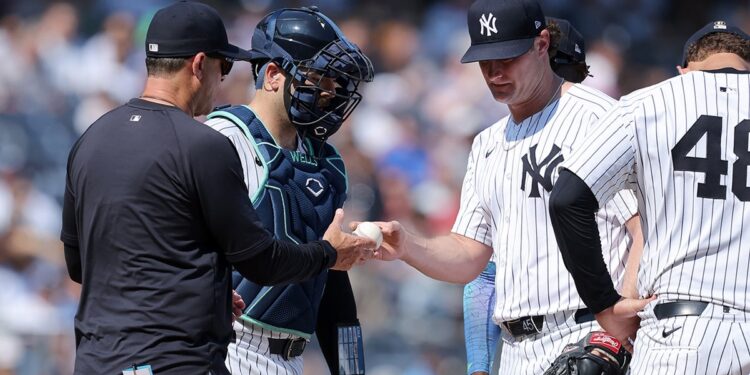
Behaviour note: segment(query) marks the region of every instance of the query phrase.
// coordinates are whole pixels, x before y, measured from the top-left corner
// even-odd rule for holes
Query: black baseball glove
[[[566,345],[561,355],[557,357],[550,368],[543,375],[623,375],[627,372],[631,355],[616,338],[605,332],[595,331],[590,333],[579,342]]]

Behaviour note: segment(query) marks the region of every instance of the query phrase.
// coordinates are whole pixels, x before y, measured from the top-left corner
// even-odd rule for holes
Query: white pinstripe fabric
[[[562,261],[548,216],[549,190],[538,185],[538,197],[532,192],[535,181],[524,169],[525,162],[541,164],[550,155],[555,158],[554,150],[559,149],[563,158],[567,158],[573,148],[586,146],[586,140],[594,124],[615,102],[603,93],[581,85],[574,85],[558,100],[519,124],[506,117],[475,137],[462,190],[460,211],[452,231],[493,247],[497,269],[496,284],[496,302],[493,318],[498,323],[533,315],[545,315],[544,332],[517,342],[505,332],[500,363],[500,374],[542,374],[560,353],[565,344],[579,340],[596,326],[593,322],[577,325],[572,319],[574,312],[584,306]],[[597,217],[604,248],[610,250],[605,257],[616,286],[621,284],[630,239],[623,223],[635,214],[636,204],[632,191],[624,191],[606,204]],[[559,173],[550,164],[538,171],[542,175],[549,173],[553,184]]]
[[[750,118],[750,75],[726,72],[693,72],[638,91],[625,97],[603,121],[605,125],[592,137],[592,147],[572,157],[568,167],[585,181],[600,200],[623,186],[636,187],[643,223],[645,246],[638,277],[639,293],[643,296],[657,294],[659,303],[668,300],[698,300],[715,304],[711,311],[700,317],[680,317],[659,321],[647,315],[638,334],[634,359],[634,374],[750,374],[750,351],[748,347],[748,322],[740,323],[731,315],[716,312],[716,305],[727,306],[731,310],[750,311],[750,259],[750,232],[744,229],[750,221],[750,205],[740,194],[747,189],[747,131],[741,124]],[[709,183],[720,193],[711,198],[700,192],[699,185],[708,183],[708,173],[676,168],[675,161],[691,159],[708,161],[709,146],[715,150],[707,172],[721,174],[719,181]],[[676,144],[705,123],[706,116],[712,116],[712,130],[703,133],[686,155],[675,154]],[[680,331],[665,339],[662,335],[664,327],[682,326]]]
[[[583,308],[584,306],[562,261],[549,220],[548,211],[549,191],[539,186],[539,197],[531,197],[534,181],[527,174],[524,186],[524,160],[534,149],[537,162],[543,160],[556,147],[560,148],[563,157],[567,157],[576,144],[584,145],[591,126],[615,102],[604,93],[576,84],[558,100],[519,124],[515,124],[507,116],[475,137],[462,190],[460,211],[452,231],[493,247],[497,263],[495,321],[500,322],[532,315],[544,315]],[[616,285],[621,284],[628,244],[624,221],[632,217],[636,209],[633,193],[627,190],[608,203],[598,216],[604,248],[611,249],[606,258],[613,273]],[[550,172],[552,181],[557,179],[557,170],[539,170],[539,173]]]
[[[750,314],[736,309],[726,309],[722,306],[710,304],[700,317],[691,316],[674,317],[657,321],[653,313],[654,302],[639,315],[643,318],[636,342],[630,375],[706,375],[710,374],[745,375],[750,374]],[[678,329],[665,338],[663,332]]]
[[[226,365],[232,375],[267,375],[271,374],[288,375],[303,375],[303,356],[290,358],[287,362],[279,355],[269,353],[268,338],[280,339],[297,338],[296,336],[284,333],[274,332],[244,321],[236,321],[232,324],[237,339],[229,345]]]
[[[605,200],[622,187],[634,188],[640,205],[645,245],[638,278],[640,296],[656,294],[659,298],[675,300],[700,300],[750,312],[750,231],[745,230],[750,221],[750,202],[742,202],[735,193],[735,183],[744,188],[749,181],[733,181],[734,173],[748,170],[736,153],[749,151],[736,149],[741,137],[738,124],[750,117],[750,74],[693,72],[641,90],[622,98],[620,102],[603,120],[603,124],[591,137],[591,146],[573,154],[565,166],[584,180],[600,200]],[[720,119],[720,134],[712,145],[720,148],[717,157],[728,166],[718,183],[726,188],[719,198],[700,197],[697,186],[706,182],[706,173],[674,169],[672,152],[676,145],[704,114]],[[708,136],[703,135],[687,155],[694,158],[706,158]],[[711,164],[714,171],[719,169]]]
[[[547,315],[542,332],[522,340],[517,340],[502,329],[502,350],[498,375],[536,375],[541,374],[549,368],[554,360],[562,351],[565,345],[579,341],[590,332],[596,330],[602,330],[595,321],[578,324],[574,321],[574,312],[570,311]]]

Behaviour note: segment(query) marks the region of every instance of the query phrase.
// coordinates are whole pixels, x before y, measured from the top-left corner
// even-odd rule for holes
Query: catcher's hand
[[[556,358],[552,365],[543,375],[623,375],[627,372],[631,355],[616,338],[605,332],[595,331],[590,333],[579,342],[566,345],[561,355]]]

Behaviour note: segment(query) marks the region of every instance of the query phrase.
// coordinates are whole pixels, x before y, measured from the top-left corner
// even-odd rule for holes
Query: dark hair
[[[186,58],[164,58],[146,57],[146,67],[148,76],[162,77],[167,76],[171,76],[183,68],[187,60]]]
[[[561,31],[558,24],[553,20],[548,20],[547,27],[550,37],[550,44],[548,50],[548,55],[553,58],[557,53],[562,35]]]
[[[554,20],[548,20],[547,29],[550,35],[550,46],[548,50],[548,54],[550,58],[550,64],[554,72],[559,76],[570,82],[579,83],[589,76],[589,68],[585,61],[577,63],[564,62],[574,60],[572,57],[558,50],[562,36],[562,32],[559,27],[558,23]]]
[[[686,56],[686,63],[693,61],[698,62],[706,59],[713,54],[722,53],[731,53],[739,56],[746,61],[750,61],[750,41],[746,40],[742,37],[733,33],[717,32],[705,36],[689,46]]]

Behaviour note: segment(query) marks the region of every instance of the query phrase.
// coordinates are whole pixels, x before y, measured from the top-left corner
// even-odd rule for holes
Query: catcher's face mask
[[[304,60],[296,64],[282,64],[282,69],[288,73],[285,89],[285,104],[290,121],[305,135],[324,140],[337,131],[341,125],[361,101],[361,95],[358,91],[359,85],[362,81],[371,81],[373,77],[373,69],[370,60],[360,52],[358,48],[345,40],[335,40],[310,59]]]

